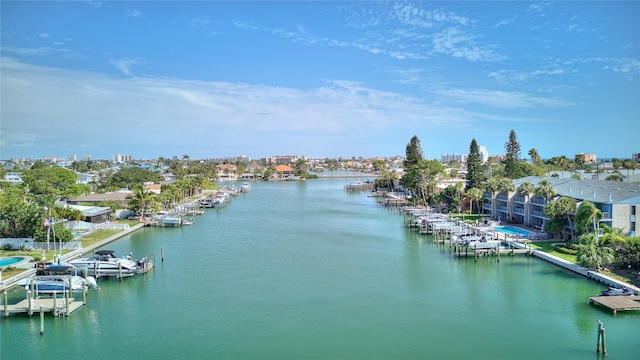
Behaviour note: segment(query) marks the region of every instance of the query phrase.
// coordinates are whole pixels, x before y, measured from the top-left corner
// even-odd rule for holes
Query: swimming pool
[[[500,227],[495,227],[495,230],[504,233],[511,235],[518,235],[525,238],[528,238],[531,233],[531,232],[528,231],[523,229],[511,226],[498,226]]]
[[[7,257],[3,258],[0,258],[0,267],[1,267],[14,264],[20,262],[25,259],[22,257]]]

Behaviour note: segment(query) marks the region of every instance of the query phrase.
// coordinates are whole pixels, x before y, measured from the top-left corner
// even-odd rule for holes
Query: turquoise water
[[[537,259],[526,256],[483,257],[478,260],[454,258],[447,247],[436,243],[404,226],[402,215],[380,207],[365,193],[343,191],[350,179],[323,179],[304,182],[254,182],[250,194],[242,194],[225,208],[209,209],[190,226],[179,228],[145,228],[107,246],[118,254],[133,252],[135,258],[155,253],[158,263],[151,273],[119,281],[101,279],[99,292],[89,291],[89,304],[66,318],[46,317],[44,337],[39,335],[39,317],[14,317],[0,321],[2,359],[59,358],[110,359],[123,356],[144,359],[475,359],[595,359],[597,320],[602,320],[607,331],[607,359],[636,359],[640,349],[640,313],[622,313],[615,316],[587,303],[588,298],[604,290],[603,286]],[[10,296],[16,300],[25,292],[19,289]],[[164,247],[165,261],[160,262],[160,249]]]
[[[6,258],[0,258],[0,267],[9,265],[17,263],[23,260],[25,258],[21,257],[10,257]]]
[[[511,235],[515,235],[517,234],[522,236],[527,237],[529,236],[530,232],[526,231],[526,230],[511,226],[498,226],[500,227],[495,227],[495,230],[501,232]]]

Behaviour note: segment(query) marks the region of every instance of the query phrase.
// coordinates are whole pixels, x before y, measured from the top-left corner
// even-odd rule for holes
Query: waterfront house
[[[79,197],[67,200],[67,203],[71,205],[76,205],[89,204],[96,205],[100,204],[104,202],[115,202],[121,208],[126,208],[128,204],[127,196],[134,192],[128,191],[117,191],[108,193],[84,195]]]
[[[276,166],[275,170],[276,172],[276,178],[281,179],[286,179],[292,177],[294,174],[294,170],[291,166],[283,164]]]
[[[230,164],[220,164],[216,166],[216,167],[218,174],[218,178],[220,181],[233,180],[237,180],[237,174],[236,176],[237,167],[236,165]]]

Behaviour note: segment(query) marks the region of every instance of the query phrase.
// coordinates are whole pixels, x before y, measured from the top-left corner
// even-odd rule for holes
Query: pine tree
[[[481,159],[477,142],[474,137],[471,142],[469,149],[469,154],[467,160],[466,190],[473,188],[479,188],[483,180],[483,175],[481,167]]]
[[[403,163],[405,169],[409,169],[413,166],[417,165],[423,160],[423,156],[419,138],[415,134],[406,146],[406,154],[405,159]]]
[[[519,142],[517,140],[517,136],[515,130],[511,129],[509,136],[509,141],[505,143],[506,156],[505,163],[505,173],[506,177],[513,179],[517,177],[518,163],[520,159],[520,153],[521,151]]]

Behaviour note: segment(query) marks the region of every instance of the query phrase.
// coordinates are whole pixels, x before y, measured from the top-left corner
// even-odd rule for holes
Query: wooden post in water
[[[155,255],[155,254],[156,253],[152,253],[152,261],[155,267],[156,260]]]
[[[4,318],[7,318],[8,316],[8,296],[6,290],[5,290],[3,294],[4,299],[3,300],[3,309],[4,307],[3,314]]]
[[[86,305],[87,303],[87,287],[86,283],[83,283],[83,290],[82,288],[83,296],[83,304]]]
[[[118,262],[118,277],[121,282],[122,280],[122,266],[121,262]]]
[[[164,247],[161,247],[161,261],[164,262]]]
[[[602,348],[602,354],[606,356],[606,348],[605,329],[601,321],[599,320],[598,320],[597,341],[597,353],[600,353],[600,349]]]
[[[69,307],[70,295],[71,291],[69,289],[66,294],[65,301],[65,315],[68,316],[69,316]]]
[[[29,310],[28,311],[28,315],[31,316],[33,315],[33,308],[32,310],[33,301],[30,290],[27,290],[26,297],[27,295],[28,303]]]
[[[57,296],[57,294],[54,290],[53,295],[53,299],[52,297],[53,305],[53,310],[54,316],[58,316]]]
[[[43,306],[41,303],[40,308],[40,334],[41,336],[44,335],[44,315]]]
[[[98,270],[98,261],[94,261],[94,276],[96,280],[96,282],[99,277]]]

